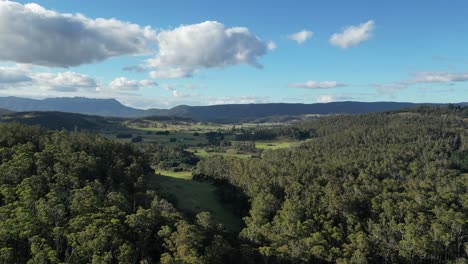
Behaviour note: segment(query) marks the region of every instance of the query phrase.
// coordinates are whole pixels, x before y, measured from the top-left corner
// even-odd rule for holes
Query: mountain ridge
[[[0,108],[7,110],[16,112],[37,111],[57,111],[71,113],[112,117],[132,117],[136,118],[148,116],[175,116],[189,118],[200,121],[217,122],[239,122],[246,119],[260,118],[270,116],[282,116],[286,115],[293,116],[311,114],[323,115],[338,114],[358,114],[389,111],[421,105],[443,105],[441,104],[433,104],[402,102],[360,102],[350,101],[306,104],[300,103],[273,103],[251,104],[233,104],[202,106],[195,106],[181,105],[168,109],[160,109],[154,108],[145,110],[126,106],[115,99],[101,99],[81,97],[68,97],[37,99],[31,99],[11,96],[9,97],[0,97]],[[465,106],[468,103],[458,103]]]
[[[9,114],[13,112],[11,111],[6,109],[0,108],[0,116],[3,115]]]

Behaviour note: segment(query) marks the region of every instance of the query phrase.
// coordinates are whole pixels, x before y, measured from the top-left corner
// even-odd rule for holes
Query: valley
[[[399,262],[411,261],[417,258],[437,258],[441,253],[458,258],[464,253],[448,248],[433,251],[433,246],[442,243],[454,244],[463,239],[463,233],[455,233],[455,237],[442,236],[431,242],[430,238],[439,233],[448,234],[463,229],[467,218],[465,211],[466,177],[468,171],[467,132],[468,108],[459,106],[424,107],[372,114],[317,116],[303,122],[227,123],[210,123],[175,117],[115,118],[56,112],[26,112],[8,113],[0,117],[0,128],[5,127],[0,139],[4,158],[0,170],[18,171],[2,181],[1,197],[10,207],[0,206],[0,213],[16,206],[7,200],[10,184],[29,174],[29,169],[12,169],[18,157],[7,153],[29,153],[27,149],[46,144],[46,149],[33,150],[46,162],[48,153],[53,150],[57,164],[76,161],[77,168],[64,174],[78,184],[70,195],[102,200],[103,205],[93,209],[70,204],[73,215],[84,217],[90,212],[113,211],[107,205],[124,203],[114,221],[129,222],[123,228],[144,228],[134,225],[152,225],[148,232],[169,233],[170,243],[183,243],[179,239],[224,237],[222,243],[229,246],[222,258],[228,263],[236,263],[235,255],[240,255],[244,260],[266,261],[296,258],[291,254],[299,243],[302,263],[319,259],[325,263],[362,256]],[[130,202],[117,201],[110,192],[106,198],[92,198],[91,193],[99,194],[102,183],[134,200],[139,209],[129,209]],[[425,251],[424,256],[411,249],[406,249],[417,257],[403,256],[399,244],[417,240],[417,249]],[[209,249],[192,244],[196,257],[218,256]],[[37,171],[50,186],[41,191],[58,189],[47,171]],[[404,239],[400,239],[401,223],[416,228]],[[92,170],[103,174],[97,178],[87,171],[103,161],[114,164]],[[343,250],[352,243],[362,243],[349,255]],[[35,135],[24,146],[21,141],[36,134],[40,135],[42,144],[35,143]],[[397,244],[382,244],[389,233]],[[383,257],[386,250],[397,250],[400,254]],[[416,214],[425,218],[416,223],[408,217]],[[151,217],[166,219],[161,227]],[[250,248],[249,254],[239,251],[240,247]],[[387,226],[388,218],[400,224]],[[122,239],[134,240],[133,236],[122,235]],[[111,158],[118,150],[120,159]],[[430,203],[422,203],[422,197],[429,199]],[[19,122],[33,126],[20,127]],[[103,152],[99,148],[115,149]],[[61,173],[58,166],[53,173]],[[0,226],[8,229],[8,222]],[[367,221],[371,226],[360,225]],[[62,153],[72,152],[61,158]],[[29,201],[40,207],[37,201]],[[148,204],[149,197],[155,201]]]

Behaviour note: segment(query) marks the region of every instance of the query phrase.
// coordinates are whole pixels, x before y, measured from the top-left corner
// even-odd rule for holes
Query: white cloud
[[[299,44],[301,44],[307,41],[307,39],[311,38],[312,37],[314,33],[311,31],[306,30],[302,30],[302,31],[289,35],[288,34],[288,38],[298,43]]]
[[[377,89],[380,93],[394,93],[400,90],[402,90],[414,85],[423,84],[448,83],[446,84],[457,82],[464,82],[468,81],[468,72],[448,73],[450,72],[419,72],[413,74],[413,77],[409,79],[404,81],[388,83],[384,84],[373,84],[372,86]]]
[[[266,54],[268,50],[275,47],[261,40],[250,32],[248,28],[238,27],[227,28],[223,24],[213,21],[207,21],[202,23],[182,26],[176,28],[172,30],[166,30],[159,33],[157,37],[159,47],[159,51],[155,58],[148,60],[148,65],[154,69],[151,73],[152,78],[179,78],[192,76],[196,70],[206,68],[220,68],[240,64],[248,64],[258,68],[262,68],[257,59]]]
[[[370,20],[365,23],[355,26],[349,26],[345,28],[343,32],[333,34],[330,39],[330,43],[335,46],[338,46],[344,49],[350,48],[368,40],[372,37],[372,32],[375,26],[374,20]]]
[[[334,88],[345,87],[346,85],[347,84],[337,82],[335,81],[325,81],[321,82],[313,81],[308,81],[304,83],[294,83],[289,85],[289,87],[294,88],[298,88],[317,89],[327,89]]]
[[[123,55],[134,55],[149,54],[151,50],[150,45],[156,41],[156,32],[149,27],[142,28],[138,25],[120,21],[116,19],[105,19],[101,18],[91,19],[79,14],[66,14],[48,10],[37,4],[32,3],[23,5],[15,2],[5,1],[0,1],[0,60],[55,67],[67,67],[100,61],[111,57]]]
[[[68,72],[38,72],[32,71],[32,69],[23,65],[16,65],[12,67],[0,67],[0,89],[13,91],[26,90],[54,91],[63,92],[75,92],[96,91],[98,84],[92,77],[74,72],[66,71]]]
[[[319,103],[327,103],[341,101],[348,100],[351,98],[342,95],[336,94],[328,94],[326,95],[320,95],[316,97],[316,102]]]
[[[17,68],[0,67],[0,84],[10,84],[24,82],[28,82],[32,80],[25,72]]]
[[[73,72],[67,71],[68,72],[50,73],[46,72],[36,73],[31,73],[31,77],[33,81],[34,86],[44,90],[52,91],[67,92],[90,91],[96,91],[98,84],[93,78],[86,75],[81,74]]]
[[[277,49],[277,46],[275,42],[271,41],[269,43],[268,41],[267,48],[269,51],[273,51]]]
[[[157,83],[151,80],[130,80],[125,77],[118,77],[109,83],[109,88],[114,90],[125,91],[134,91],[142,89],[140,88],[148,87],[157,86]]]

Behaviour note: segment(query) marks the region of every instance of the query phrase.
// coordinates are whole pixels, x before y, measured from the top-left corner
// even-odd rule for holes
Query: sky
[[[334,0],[320,1],[251,1],[177,0],[165,1],[55,0],[31,2],[27,1],[0,1],[0,96],[17,96],[31,98],[66,97],[114,98],[127,105],[138,108],[168,108],[182,104],[195,105],[284,102],[293,103],[323,103],[337,101],[386,101],[455,103],[468,101],[468,3],[464,0],[456,1],[338,1]]]

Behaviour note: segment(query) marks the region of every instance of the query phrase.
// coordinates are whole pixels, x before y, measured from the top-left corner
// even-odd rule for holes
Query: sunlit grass
[[[192,178],[192,172],[190,171],[183,171],[177,172],[166,170],[157,170],[156,173],[161,175],[171,177],[180,179],[191,180]]]
[[[270,142],[256,142],[255,145],[257,149],[273,149],[288,148],[296,145],[300,142],[296,142],[278,141],[274,141]]]

